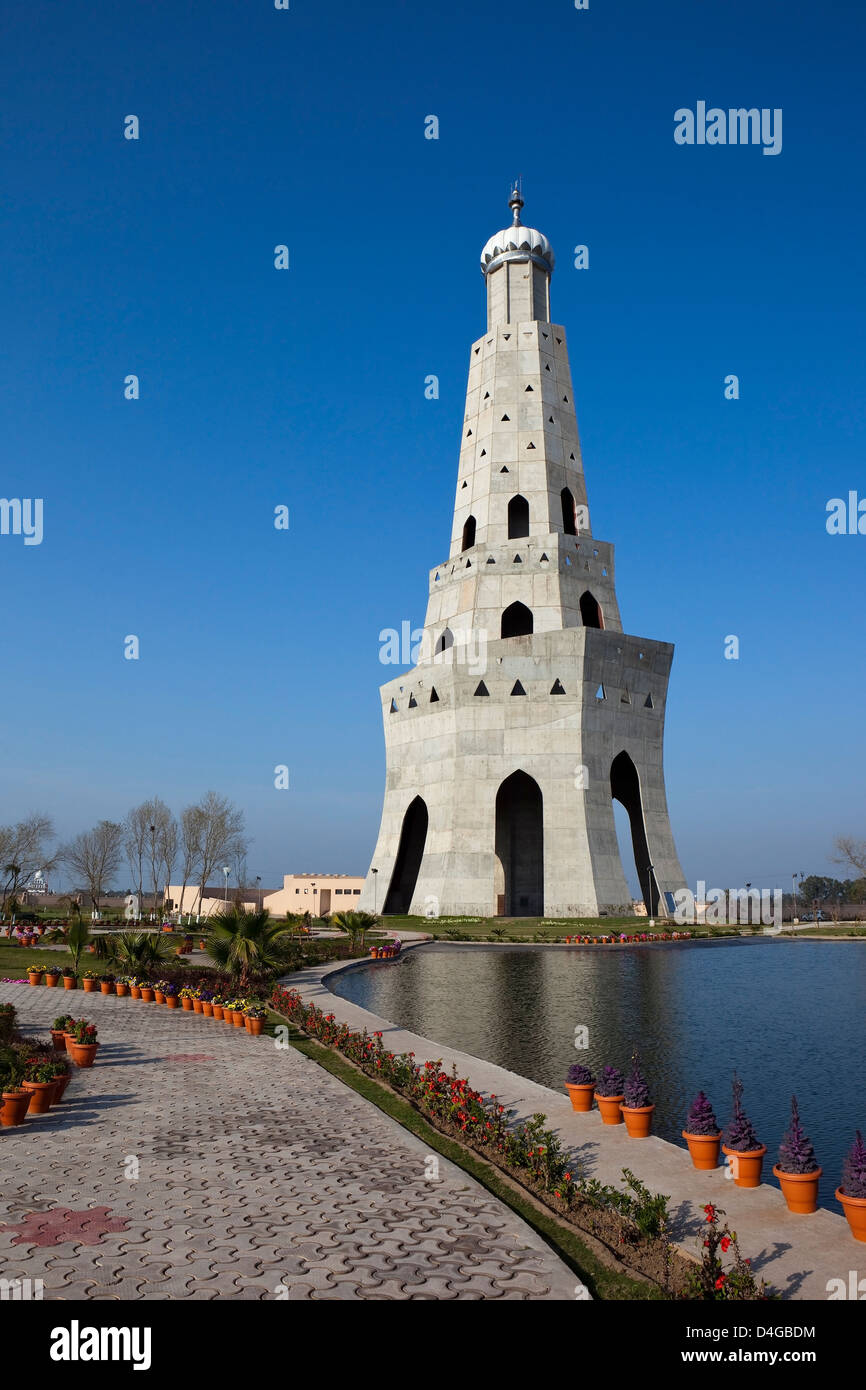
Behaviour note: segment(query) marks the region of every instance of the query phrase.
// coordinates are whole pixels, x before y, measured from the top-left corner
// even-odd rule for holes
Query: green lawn
[[[437,939],[498,940],[517,942],[545,941],[549,942],[564,941],[565,935],[588,935],[595,936],[623,932],[634,934],[642,931],[675,929],[676,925],[657,917],[655,928],[649,928],[648,919],[635,917],[574,919],[514,918],[493,917],[483,918],[454,917],[432,918],[390,915],[381,921],[385,929],[403,929],[424,932]],[[697,926],[690,929],[696,937],[714,937],[738,934],[738,928]]]

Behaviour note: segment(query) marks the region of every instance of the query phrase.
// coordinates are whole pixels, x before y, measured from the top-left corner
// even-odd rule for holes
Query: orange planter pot
[[[37,1114],[48,1113],[54,1096],[55,1089],[54,1082],[44,1082],[24,1081],[21,1088],[29,1093],[30,1097],[28,1109],[30,1113]]]
[[[132,985],[130,988],[130,994],[132,998],[137,999],[141,999],[141,991],[140,987],[136,985]]]
[[[77,986],[77,979],[73,976],[64,976],[63,981],[64,989],[69,990],[74,990]]]
[[[202,1001],[202,1014],[207,1017],[213,1017],[213,1004],[209,1001]]]
[[[155,993],[155,1002],[158,1004],[164,1004],[166,997],[162,991],[156,990]]]
[[[579,1113],[587,1113],[592,1110],[594,1091],[594,1083],[580,1084],[574,1084],[565,1082],[565,1088],[571,1099],[573,1110]]]
[[[262,1034],[265,1019],[259,1018],[246,1018],[246,1027],[248,1032],[254,1036],[258,1036]]]
[[[113,993],[115,987],[113,982],[103,980],[100,983],[100,990],[103,995],[109,995]]]
[[[29,1091],[22,1090],[14,1092],[3,1092],[0,1107],[0,1126],[7,1127],[17,1126],[23,1123],[31,1101],[31,1095]]]
[[[66,1048],[65,1038],[65,1034],[63,1030],[50,1029],[52,1041],[52,1045],[55,1051],[61,1052],[65,1052]]]
[[[742,1151],[732,1150],[723,1144],[722,1148],[725,1155],[732,1158],[733,1179],[736,1185],[743,1188],[757,1188],[760,1184],[763,1159],[766,1152],[766,1145],[751,1151]]]
[[[234,1027],[241,1028],[244,1026],[244,1016],[242,1011],[234,1010],[232,1013],[232,1022]]]
[[[60,978],[59,973],[46,973],[44,980],[46,987],[56,987]]]
[[[848,1196],[839,1188],[835,1191],[835,1196],[842,1206],[853,1236],[857,1241],[866,1241],[866,1198],[856,1198]]]
[[[155,993],[153,989],[142,988],[141,993],[141,997],[144,1002],[153,1002]]]
[[[29,985],[34,986],[41,985],[43,977],[43,972],[28,972]]]
[[[171,1009],[176,1009],[178,1006],[178,999],[176,995],[169,995],[164,997],[166,1006]]]
[[[212,1005],[213,1017],[218,1020],[222,1021],[224,1016],[223,1006],[214,1004]]]
[[[778,1165],[773,1165],[773,1174],[778,1179],[789,1210],[798,1214],[809,1214],[817,1211],[818,1201],[818,1185],[822,1172],[820,1168],[804,1174],[785,1173]]]
[[[682,1136],[687,1142],[689,1151],[694,1167],[701,1170],[711,1170],[717,1168],[721,1143],[721,1131],[715,1135],[695,1135],[683,1130]]]
[[[202,1013],[202,1001],[199,999],[193,999],[193,1009],[195,1013],[200,1014]]]
[[[651,1105],[643,1107],[627,1107],[623,1105],[621,1111],[630,1138],[644,1138],[650,1135],[652,1124],[652,1116],[655,1106]]]
[[[126,983],[115,983],[115,992],[118,997],[126,997],[129,991],[129,987]]]
[[[66,1089],[71,1079],[71,1073],[67,1073],[55,1079],[55,1095],[53,1103],[59,1103],[62,1099]]]
[[[622,1123],[623,1119],[621,1107],[624,1096],[622,1095],[611,1097],[602,1096],[595,1092],[595,1097],[604,1125],[616,1125]]]
[[[85,978],[82,983],[84,992],[96,992],[98,981],[92,978]]]
[[[80,1068],[88,1068],[93,1066],[99,1043],[81,1044],[70,1040],[68,1047],[73,1063]]]
[[[191,998],[184,996],[181,1001],[182,1008],[186,1011],[193,1011],[193,1001]]]

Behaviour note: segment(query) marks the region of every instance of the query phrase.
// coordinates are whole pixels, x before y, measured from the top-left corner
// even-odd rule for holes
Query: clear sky
[[[863,113],[864,10],[854,3],[734,0],[724,6],[601,0],[578,12],[570,1],[418,4],[248,0],[148,0],[148,4],[71,0],[6,8],[2,44],[1,493],[45,500],[42,545],[0,535],[6,661],[0,696],[4,748],[0,820],[44,808],[65,837],[156,793],[178,809],[212,786],[243,806],[254,841],[248,867],[271,886],[287,871],[365,872],[376,837],[385,770],[378,685],[398,672],[379,662],[379,630],[424,621],[427,570],[447,555],[470,344],[485,328],[479,248],[507,220],[508,181],[522,174],[526,220],[554,243],[553,318],[567,327],[594,533],[616,543],[619,602],[626,631],[676,643],[667,717],[666,770],[672,824],[688,880],[788,885],[792,870],[823,872],[836,833],[864,836],[864,611],[865,537],[826,534],[827,499],[866,489],[864,458]],[[783,151],[772,157],[756,147],[675,144],[674,111],[697,105],[783,109]],[[574,245],[589,246],[589,270],[573,269]],[[140,376],[140,400],[123,399],[127,374]],[[274,789],[275,765],[289,765],[290,790]],[[726,635],[740,637],[740,660],[723,659]],[[290,270],[274,269],[274,246],[289,246]],[[289,531],[272,526],[277,505],[290,507]],[[739,376],[740,400],[724,399],[727,374]],[[440,399],[424,399],[427,374],[440,377]],[[123,139],[128,114],[139,116],[140,139]],[[135,634],[141,658],[124,660],[124,637]],[[423,138],[429,114],[439,117],[439,140]]]

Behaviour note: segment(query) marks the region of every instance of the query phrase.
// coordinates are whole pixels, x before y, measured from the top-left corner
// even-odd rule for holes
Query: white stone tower
[[[471,348],[450,557],[431,572],[424,634],[415,668],[381,687],[388,776],[379,837],[359,906],[388,913],[570,917],[634,911],[620,858],[611,800],[618,799],[628,811],[638,880],[650,914],[666,913],[665,895],[685,886],[669,823],[663,776],[663,728],[672,645],[624,635],[615,591],[613,546],[592,535],[564,328],[550,322],[550,282],[555,258],[546,236],[521,224],[522,196],[515,190],[510,201],[514,223],[487,241],[480,258],[487,289],[487,332]]]

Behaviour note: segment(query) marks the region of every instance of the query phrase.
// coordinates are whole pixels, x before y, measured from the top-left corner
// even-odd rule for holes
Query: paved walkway
[[[96,1022],[102,1044],[94,1068],[75,1071],[62,1104],[44,1116],[28,1117],[23,1127],[0,1129],[0,1279],[43,1279],[45,1299],[465,1299],[574,1300],[579,1281],[527,1225],[441,1156],[435,1178],[423,1143],[298,1052],[198,1015],[132,1000],[0,983],[0,1000],[15,1003],[21,1030],[45,1036],[53,1017],[65,1007]]]
[[[397,1053],[413,1051],[418,1063],[441,1058],[447,1071],[454,1063],[460,1076],[468,1077],[475,1088],[498,1099],[522,1120],[543,1111],[566,1144],[576,1152],[587,1174],[609,1183],[620,1183],[623,1166],[627,1166],[654,1191],[671,1195],[672,1238],[691,1256],[697,1252],[697,1237],[705,1220],[701,1207],[709,1201],[723,1208],[756,1272],[777,1289],[783,1298],[826,1299],[828,1280],[842,1278],[847,1283],[851,1269],[863,1273],[866,1247],[853,1239],[844,1216],[823,1208],[808,1217],[789,1213],[780,1189],[768,1182],[753,1190],[743,1190],[725,1178],[725,1167],[704,1173],[694,1169],[686,1149],[655,1136],[639,1141],[630,1140],[624,1126],[604,1126],[597,1110],[585,1115],[576,1115],[566,1094],[538,1084],[487,1061],[410,1032],[329,992],[329,978],[347,966],[333,963],[308,969],[286,978],[282,984],[298,989],[304,998],[354,1028],[383,1032],[385,1046]],[[381,962],[376,969],[400,968],[398,962]],[[771,1168],[774,1155],[768,1151],[764,1173]]]

